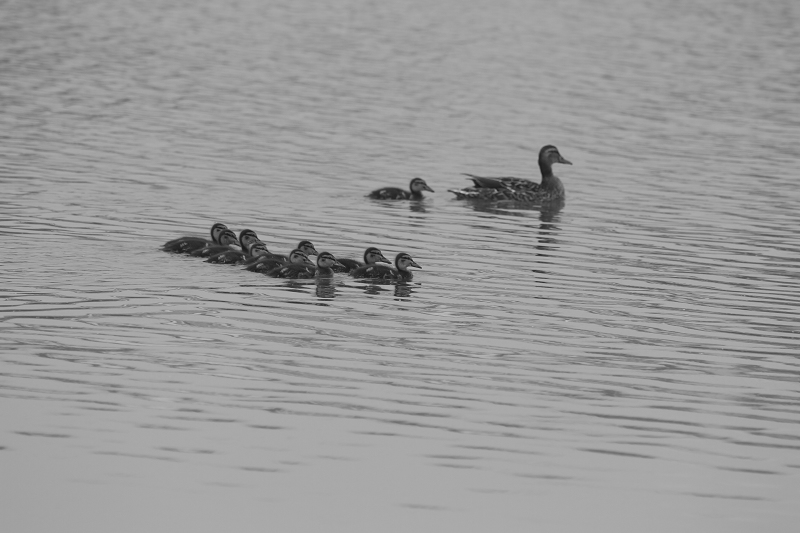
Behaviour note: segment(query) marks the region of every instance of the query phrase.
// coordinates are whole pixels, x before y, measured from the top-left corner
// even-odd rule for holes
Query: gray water
[[[800,185],[800,8],[795,1],[622,2],[424,1],[11,1],[0,4],[0,225],[4,246],[0,272],[0,510],[4,531],[370,531],[795,531],[800,520]],[[158,250],[161,243],[183,235],[204,235],[217,220],[237,230],[252,228],[275,251],[286,252],[303,238],[342,257],[359,257],[366,245],[378,245],[388,257],[406,250],[424,267],[409,284],[372,285],[339,275],[330,283],[283,281]],[[564,209],[468,204],[446,191],[467,184],[461,172],[539,178],[535,155],[543,144],[555,144],[574,165],[555,167],[568,192]],[[403,186],[420,175],[437,191],[419,202],[371,202],[363,194],[385,185]]]

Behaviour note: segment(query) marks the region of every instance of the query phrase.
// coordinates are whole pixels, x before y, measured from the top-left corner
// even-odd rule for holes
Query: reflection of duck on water
[[[546,145],[539,152],[538,162],[542,177],[541,184],[526,179],[510,177],[483,177],[466,174],[473,181],[474,186],[461,189],[449,189],[455,194],[457,199],[470,199],[492,201],[508,200],[522,202],[545,202],[563,199],[565,195],[565,189],[560,179],[553,174],[552,167],[553,163],[572,164],[561,155],[556,147],[552,145]]]

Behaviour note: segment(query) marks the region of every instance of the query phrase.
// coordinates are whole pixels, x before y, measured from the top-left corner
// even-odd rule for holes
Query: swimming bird
[[[343,267],[334,267],[334,272],[339,272],[348,273],[362,266],[377,263],[387,263],[391,264],[391,262],[383,256],[382,252],[377,247],[370,247],[365,250],[363,258],[363,263],[352,259],[337,259],[342,266]]]
[[[162,250],[174,253],[190,253],[211,244],[219,244],[219,236],[221,232],[229,228],[223,223],[216,223],[212,225],[210,233],[211,241],[205,238],[188,236],[175,239],[169,241],[163,245]]]
[[[541,184],[526,179],[510,177],[491,178],[465,174],[473,181],[474,186],[461,189],[449,189],[456,195],[456,199],[472,199],[493,201],[500,200],[508,200],[526,202],[548,201],[561,199],[565,197],[565,189],[560,179],[553,174],[552,165],[558,163],[572,165],[570,161],[566,160],[554,145],[546,145],[539,151],[538,162],[542,177]]]
[[[305,265],[313,267],[314,263],[310,261],[306,253],[298,249],[294,249],[289,255],[288,261],[285,261],[278,256],[263,256],[261,261],[248,265],[245,269],[249,271],[267,273],[277,268],[291,264]]]
[[[308,265],[296,264],[291,264],[278,267],[267,273],[270,277],[297,279],[324,278],[329,278],[333,277],[334,272],[331,267],[341,265],[331,253],[327,252],[322,252],[317,257],[317,262],[316,267]]]
[[[409,254],[405,253],[400,253],[396,255],[395,264],[395,268],[380,264],[365,265],[358,268],[351,272],[350,275],[356,278],[396,280],[401,281],[410,281],[413,277],[413,273],[407,269],[410,267],[423,268],[415,262]]]
[[[208,257],[229,250],[231,245],[240,245],[235,233],[229,229],[225,229],[218,235],[218,244],[209,244],[204,247],[191,252],[190,255],[196,257]]]
[[[423,198],[422,191],[427,191],[434,192],[434,190],[427,185],[425,181],[421,178],[416,177],[410,181],[409,190],[405,190],[397,187],[387,187],[376,190],[367,195],[369,198],[386,200],[387,199],[413,199],[418,200]]]
[[[281,260],[285,264],[290,263],[290,257],[286,255],[272,253],[268,253],[259,257],[255,257],[247,260],[244,263],[248,270],[255,270],[248,267],[264,261],[271,260]],[[296,248],[307,255],[319,255],[313,244],[309,240],[304,240],[299,242]]]
[[[269,254],[266,244],[260,241],[250,243],[248,250],[235,250],[231,249],[216,254],[209,257],[205,262],[219,264],[241,264],[249,259],[258,257]]]

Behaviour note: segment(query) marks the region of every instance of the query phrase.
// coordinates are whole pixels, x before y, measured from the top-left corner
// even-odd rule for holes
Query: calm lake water
[[[0,507],[5,532],[263,531],[424,532],[459,531],[794,532],[800,519],[800,94],[800,6],[797,2],[515,1],[182,1],[10,1],[0,5],[0,228],[5,246],[0,269]],[[331,283],[283,281],[158,250],[161,243],[181,235],[203,235],[215,221],[253,230],[275,251],[288,252],[301,238],[343,257],[359,257],[367,245],[410,253],[423,267],[408,285],[371,285],[338,274]],[[552,143],[575,165],[555,167],[569,195],[562,210],[457,202],[447,190],[468,184],[461,172],[538,178],[537,151]],[[364,194],[385,185],[405,186],[416,175],[436,189],[419,202],[368,201]]]

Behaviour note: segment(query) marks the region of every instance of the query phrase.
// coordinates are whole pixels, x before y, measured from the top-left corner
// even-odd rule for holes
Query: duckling
[[[307,265],[313,267],[314,263],[310,261],[306,253],[298,249],[295,249],[290,253],[288,261],[283,261],[282,259],[269,256],[269,255],[262,257],[262,261],[246,266],[245,270],[256,272],[268,273],[277,268],[291,264],[302,265]]]
[[[230,250],[230,245],[240,245],[235,233],[228,229],[224,229],[219,235],[218,240],[218,244],[210,244],[191,253],[190,255],[196,257],[208,257],[215,254]]]
[[[183,253],[187,254],[211,244],[219,244],[219,236],[223,231],[228,229],[226,225],[221,223],[215,223],[210,230],[211,240],[199,237],[194,237],[188,236],[175,239],[169,241],[163,245],[162,250],[174,253]]]
[[[405,253],[400,253],[396,255],[395,264],[395,268],[380,264],[365,265],[358,268],[351,272],[350,275],[356,278],[381,279],[404,281],[410,281],[413,277],[413,273],[407,269],[410,267],[423,268],[415,262],[409,254]]]
[[[219,264],[241,264],[249,259],[258,257],[269,254],[266,244],[260,241],[250,243],[248,250],[234,250],[230,249],[211,256],[204,262]]]
[[[473,199],[493,201],[502,200],[508,200],[526,202],[549,201],[565,198],[565,189],[560,179],[553,174],[552,165],[558,163],[572,165],[570,161],[566,160],[554,145],[546,145],[539,151],[538,162],[542,177],[541,184],[526,179],[510,177],[490,178],[465,174],[473,181],[474,186],[461,189],[449,189],[456,195],[456,199]]]
[[[290,261],[290,257],[285,255],[279,254],[269,253],[260,257],[256,257],[246,260],[244,263],[248,270],[254,270],[248,267],[264,261],[275,259],[276,260],[281,260],[284,264],[288,264]],[[312,243],[308,240],[304,240],[299,242],[296,249],[300,250],[307,255],[319,255]]]
[[[365,250],[363,258],[364,262],[363,263],[352,259],[338,259],[338,261],[343,267],[334,267],[334,272],[339,272],[348,273],[362,266],[377,263],[386,263],[391,264],[391,262],[383,256],[382,252],[377,247],[370,247]]]
[[[307,265],[297,264],[291,264],[278,267],[267,273],[270,277],[299,279],[322,278],[332,278],[334,273],[332,267],[342,266],[330,252],[322,252],[317,257],[317,267]]]
[[[367,197],[374,199],[390,200],[399,199],[413,199],[418,200],[423,198],[422,191],[436,192],[430,188],[422,178],[415,177],[411,181],[409,187],[410,191],[394,187],[385,187],[371,192]]]
[[[245,229],[240,232],[239,236],[239,240],[242,250],[249,254],[250,247],[257,242],[261,242],[256,233],[252,230],[248,229]]]

